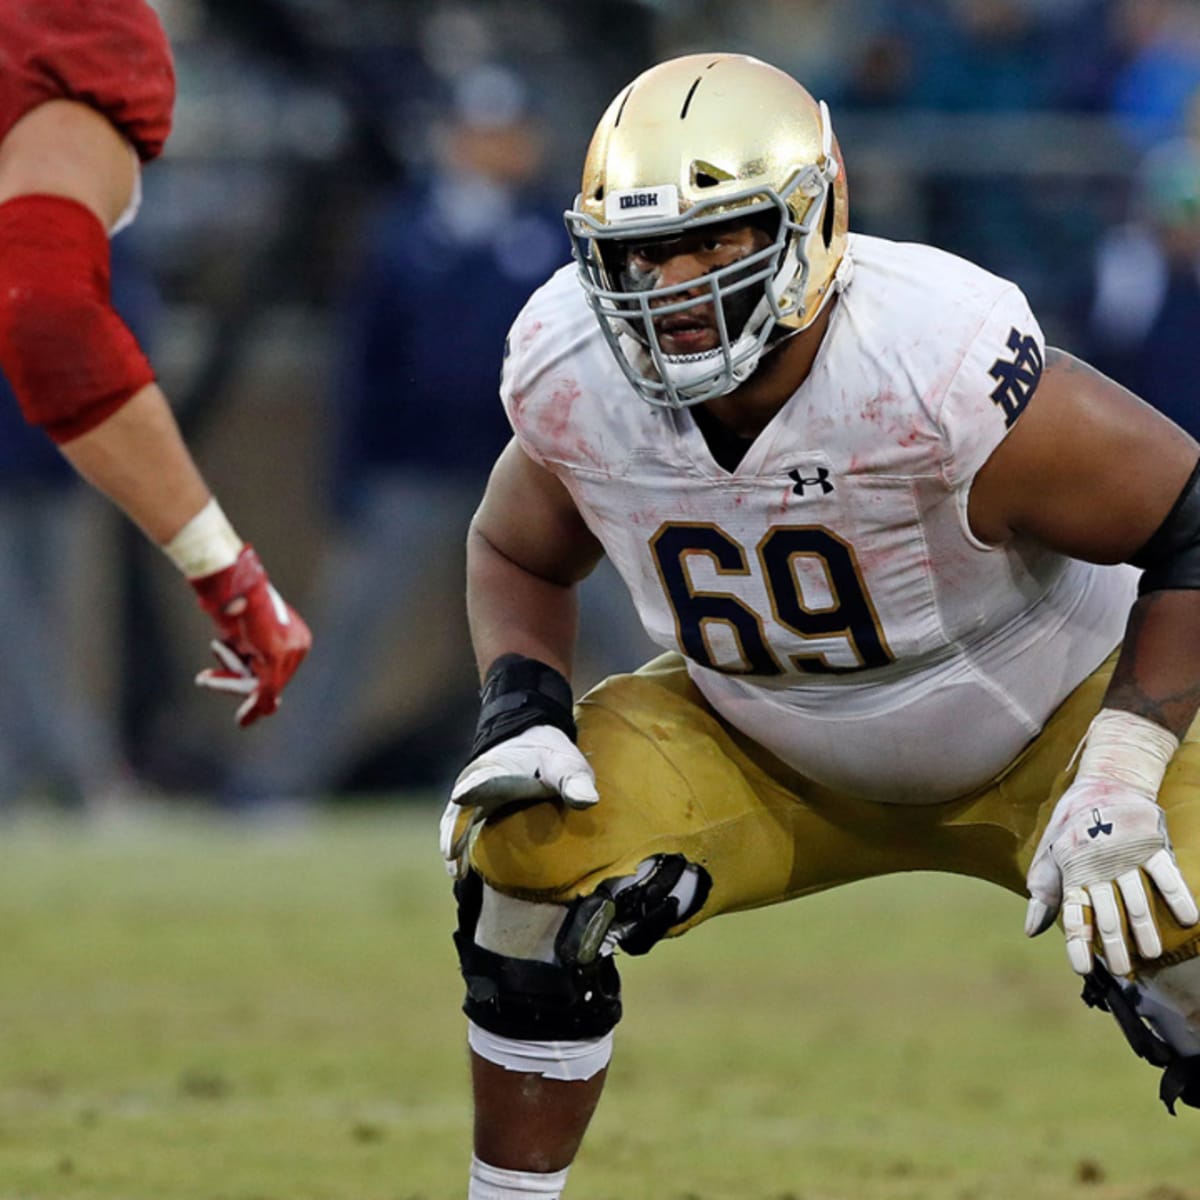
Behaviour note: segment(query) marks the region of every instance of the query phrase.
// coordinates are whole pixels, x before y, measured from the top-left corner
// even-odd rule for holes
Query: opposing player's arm
[[[513,439],[498,459],[468,536],[468,610],[472,639],[481,678],[500,655],[515,653],[544,662],[569,678],[577,629],[576,584],[593,569],[603,554],[599,543],[587,527],[565,487],[547,470],[534,462]]]
[[[244,726],[276,710],[281,692],[306,654],[311,640],[306,624],[277,594],[252,547],[242,543],[217,505],[192,458],[147,359],[111,305],[109,231],[128,207],[137,180],[131,145],[104,116],[85,104],[54,99],[29,111],[0,140],[0,365],[17,395],[27,420],[50,435],[81,476],[113,501],[162,548],[192,584],[202,607],[216,622],[218,669],[202,672],[196,681],[239,698],[236,719]]]
[[[173,415],[141,352],[108,303],[106,281],[101,294],[86,294],[85,281],[108,278],[108,232],[130,203],[137,171],[129,145],[103,115],[84,104],[58,99],[38,106],[16,124],[0,144],[0,278],[21,301],[0,310],[0,360],[20,397],[27,419],[46,428],[79,473],[116,503],[157,543],[169,541],[209,501],[209,492],[180,436]]]
[[[136,163],[127,143],[106,117],[88,105],[66,99],[49,101],[35,108],[18,121],[0,144],[0,203],[22,195],[56,195],[75,200],[90,209],[107,230],[113,226],[128,206],[136,183]]]

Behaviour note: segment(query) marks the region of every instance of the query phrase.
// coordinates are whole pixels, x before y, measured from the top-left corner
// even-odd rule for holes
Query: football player
[[[170,129],[174,97],[173,61],[163,30],[146,0],[24,0],[0,6],[0,363],[29,422],[45,430],[80,474],[119,505],[162,548],[194,587],[200,604],[215,622],[217,669],[200,672],[198,683],[237,696],[236,720],[244,727],[277,709],[280,693],[308,651],[311,637],[303,620],[275,591],[254,549],[237,535],[194,464],[148,361],[109,303],[109,237],[134,218],[140,194],[140,166],[160,154]]]
[[[972,875],[1027,896],[1026,935],[1061,924],[1070,965],[1086,979],[1090,1001],[1113,1012],[1135,1049],[1161,1068],[1162,1099],[1200,1104],[1200,737],[1200,447],[1178,428],[1072,355],[1050,348],[1017,286],[932,247],[849,234],[845,170],[827,109],[787,75],[749,57],[712,53],[665,62],[637,78],[616,97],[594,134],[569,227],[578,261],[537,290],[511,331],[501,390],[515,436],[498,461],[469,536],[469,617],[484,690],[472,760],[457,778],[441,829],[456,888],[476,1116],[471,1200],[558,1197],[603,1085],[622,1002],[614,950],[638,955],[710,918],[883,873],[922,869]],[[607,553],[623,576],[649,634],[668,651],[633,674],[610,677],[573,705],[570,679],[576,584]]]

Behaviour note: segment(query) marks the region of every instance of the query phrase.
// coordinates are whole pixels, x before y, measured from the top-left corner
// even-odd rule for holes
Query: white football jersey
[[[1021,291],[1011,283],[937,249],[856,235],[850,238],[848,283],[838,298],[811,373],[730,472],[717,464],[690,412],[654,408],[637,397],[612,357],[571,266],[558,271],[529,301],[510,333],[501,394],[523,450],[560,478],[625,581],[650,638],[685,655],[697,687],[728,721],[810,779],[871,799],[903,803],[938,802],[966,794],[995,777],[1038,732],[1057,705],[1118,644],[1136,589],[1137,571],[1072,561],[1019,538],[995,548],[972,536],[965,513],[974,476],[1019,416],[1043,369],[1044,337]]]

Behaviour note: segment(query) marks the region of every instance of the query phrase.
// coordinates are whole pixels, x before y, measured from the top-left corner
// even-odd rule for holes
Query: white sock
[[[544,1200],[559,1200],[566,1182],[569,1167],[549,1174],[506,1170],[491,1166],[472,1156],[468,1200],[528,1200],[535,1197]]]

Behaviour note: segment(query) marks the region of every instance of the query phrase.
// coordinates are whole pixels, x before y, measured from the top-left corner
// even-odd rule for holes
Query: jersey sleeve
[[[944,442],[943,475],[950,488],[958,488],[969,482],[1018,420],[1039,384],[1044,364],[1045,337],[1022,291],[1010,284],[997,297],[971,340],[943,398],[938,417]]]
[[[537,384],[536,373],[532,368],[529,351],[533,324],[527,307],[516,318],[505,340],[500,392],[507,418],[517,441],[526,454],[541,466],[547,466],[545,457],[538,448],[537,439],[528,420],[530,401]]]
[[[576,444],[580,415],[574,405],[580,394],[578,353],[580,345],[599,328],[582,298],[574,266],[562,267],[531,295],[511,327],[505,343],[500,391],[509,423],[520,446],[538,464],[556,471],[573,456],[570,447]]]
[[[0,140],[23,115],[46,101],[65,99],[85,103],[101,112],[132,144],[143,162],[159,156],[170,132],[175,94],[175,71],[167,38],[156,13],[144,0],[25,0],[21,3],[0,2]]]

